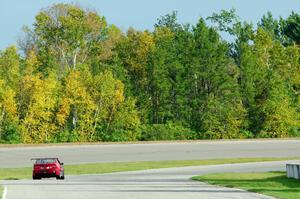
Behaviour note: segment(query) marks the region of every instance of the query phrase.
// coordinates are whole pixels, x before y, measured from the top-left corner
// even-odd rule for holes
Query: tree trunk
[[[78,118],[77,111],[77,107],[74,105],[72,109],[72,121],[73,129],[75,129],[77,125]]]

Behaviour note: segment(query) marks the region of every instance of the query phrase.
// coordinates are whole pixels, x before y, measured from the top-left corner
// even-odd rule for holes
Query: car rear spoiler
[[[57,158],[32,158],[29,160],[35,160],[48,159],[59,159]]]

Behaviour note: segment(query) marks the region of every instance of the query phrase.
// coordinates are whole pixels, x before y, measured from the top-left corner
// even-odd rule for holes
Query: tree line
[[[108,23],[104,17],[93,11],[70,4],[56,4],[40,11],[36,16],[32,28],[24,27],[25,36],[18,41],[18,47],[12,46],[0,51],[0,143],[33,143],[115,141],[195,139],[218,139],[268,137],[286,137],[299,136],[299,115],[300,67],[299,63],[300,23],[300,15],[293,12],[286,18],[276,19],[268,12],[256,25],[240,20],[233,9],[228,11],[223,10],[205,19],[200,18],[195,25],[178,23],[176,12],[160,17],[154,27],[153,31],[129,28],[125,34],[116,26]],[[223,32],[231,36],[233,41],[226,41],[219,35]]]

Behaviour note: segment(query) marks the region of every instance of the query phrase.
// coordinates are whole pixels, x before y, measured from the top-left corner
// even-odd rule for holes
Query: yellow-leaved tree
[[[71,133],[64,141],[81,141],[81,142],[94,140],[94,132],[93,121],[95,106],[94,102],[89,94],[86,89],[84,82],[84,78],[79,71],[71,71],[66,77],[64,81],[63,91],[62,96],[60,99],[59,106],[60,106],[56,118],[61,131],[70,131]]]
[[[3,140],[10,143],[19,142],[20,140],[20,134],[18,128],[18,116],[17,112],[16,95],[15,91],[9,87],[5,86],[4,81],[0,79],[0,141]]]
[[[104,141],[109,140],[117,141],[136,140],[139,138],[139,134],[136,129],[136,128],[140,123],[134,100],[130,98],[126,99],[124,95],[124,84],[120,80],[116,79],[110,71],[106,71],[101,73],[93,78],[92,86],[90,84],[90,92],[96,105],[96,108],[94,116],[94,127],[99,139]]]
[[[21,137],[20,136],[20,132],[18,128],[18,114],[17,109],[16,94],[15,89],[20,76],[20,58],[17,52],[17,48],[13,46],[8,48],[2,52],[0,52],[0,142],[5,141],[3,142],[14,143],[20,142]]]
[[[20,124],[22,132],[23,142],[26,143],[33,143],[50,142],[54,133],[56,132],[57,128],[54,122],[55,120],[55,116],[54,112],[57,105],[57,97],[59,85],[56,76],[52,73],[49,74],[48,77],[43,77],[40,73],[36,72],[36,69],[39,64],[34,53],[31,53],[26,62],[25,74],[20,83],[19,88],[19,104],[21,124]]]

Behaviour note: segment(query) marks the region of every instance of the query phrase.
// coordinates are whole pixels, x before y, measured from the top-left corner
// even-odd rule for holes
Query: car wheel
[[[41,178],[42,177],[33,176],[33,180],[40,180]]]
[[[64,180],[65,176],[64,178],[64,172],[60,172],[60,174],[55,178],[59,180]]]
[[[61,173],[61,178],[59,179],[64,180],[65,179],[64,172],[63,170]]]

